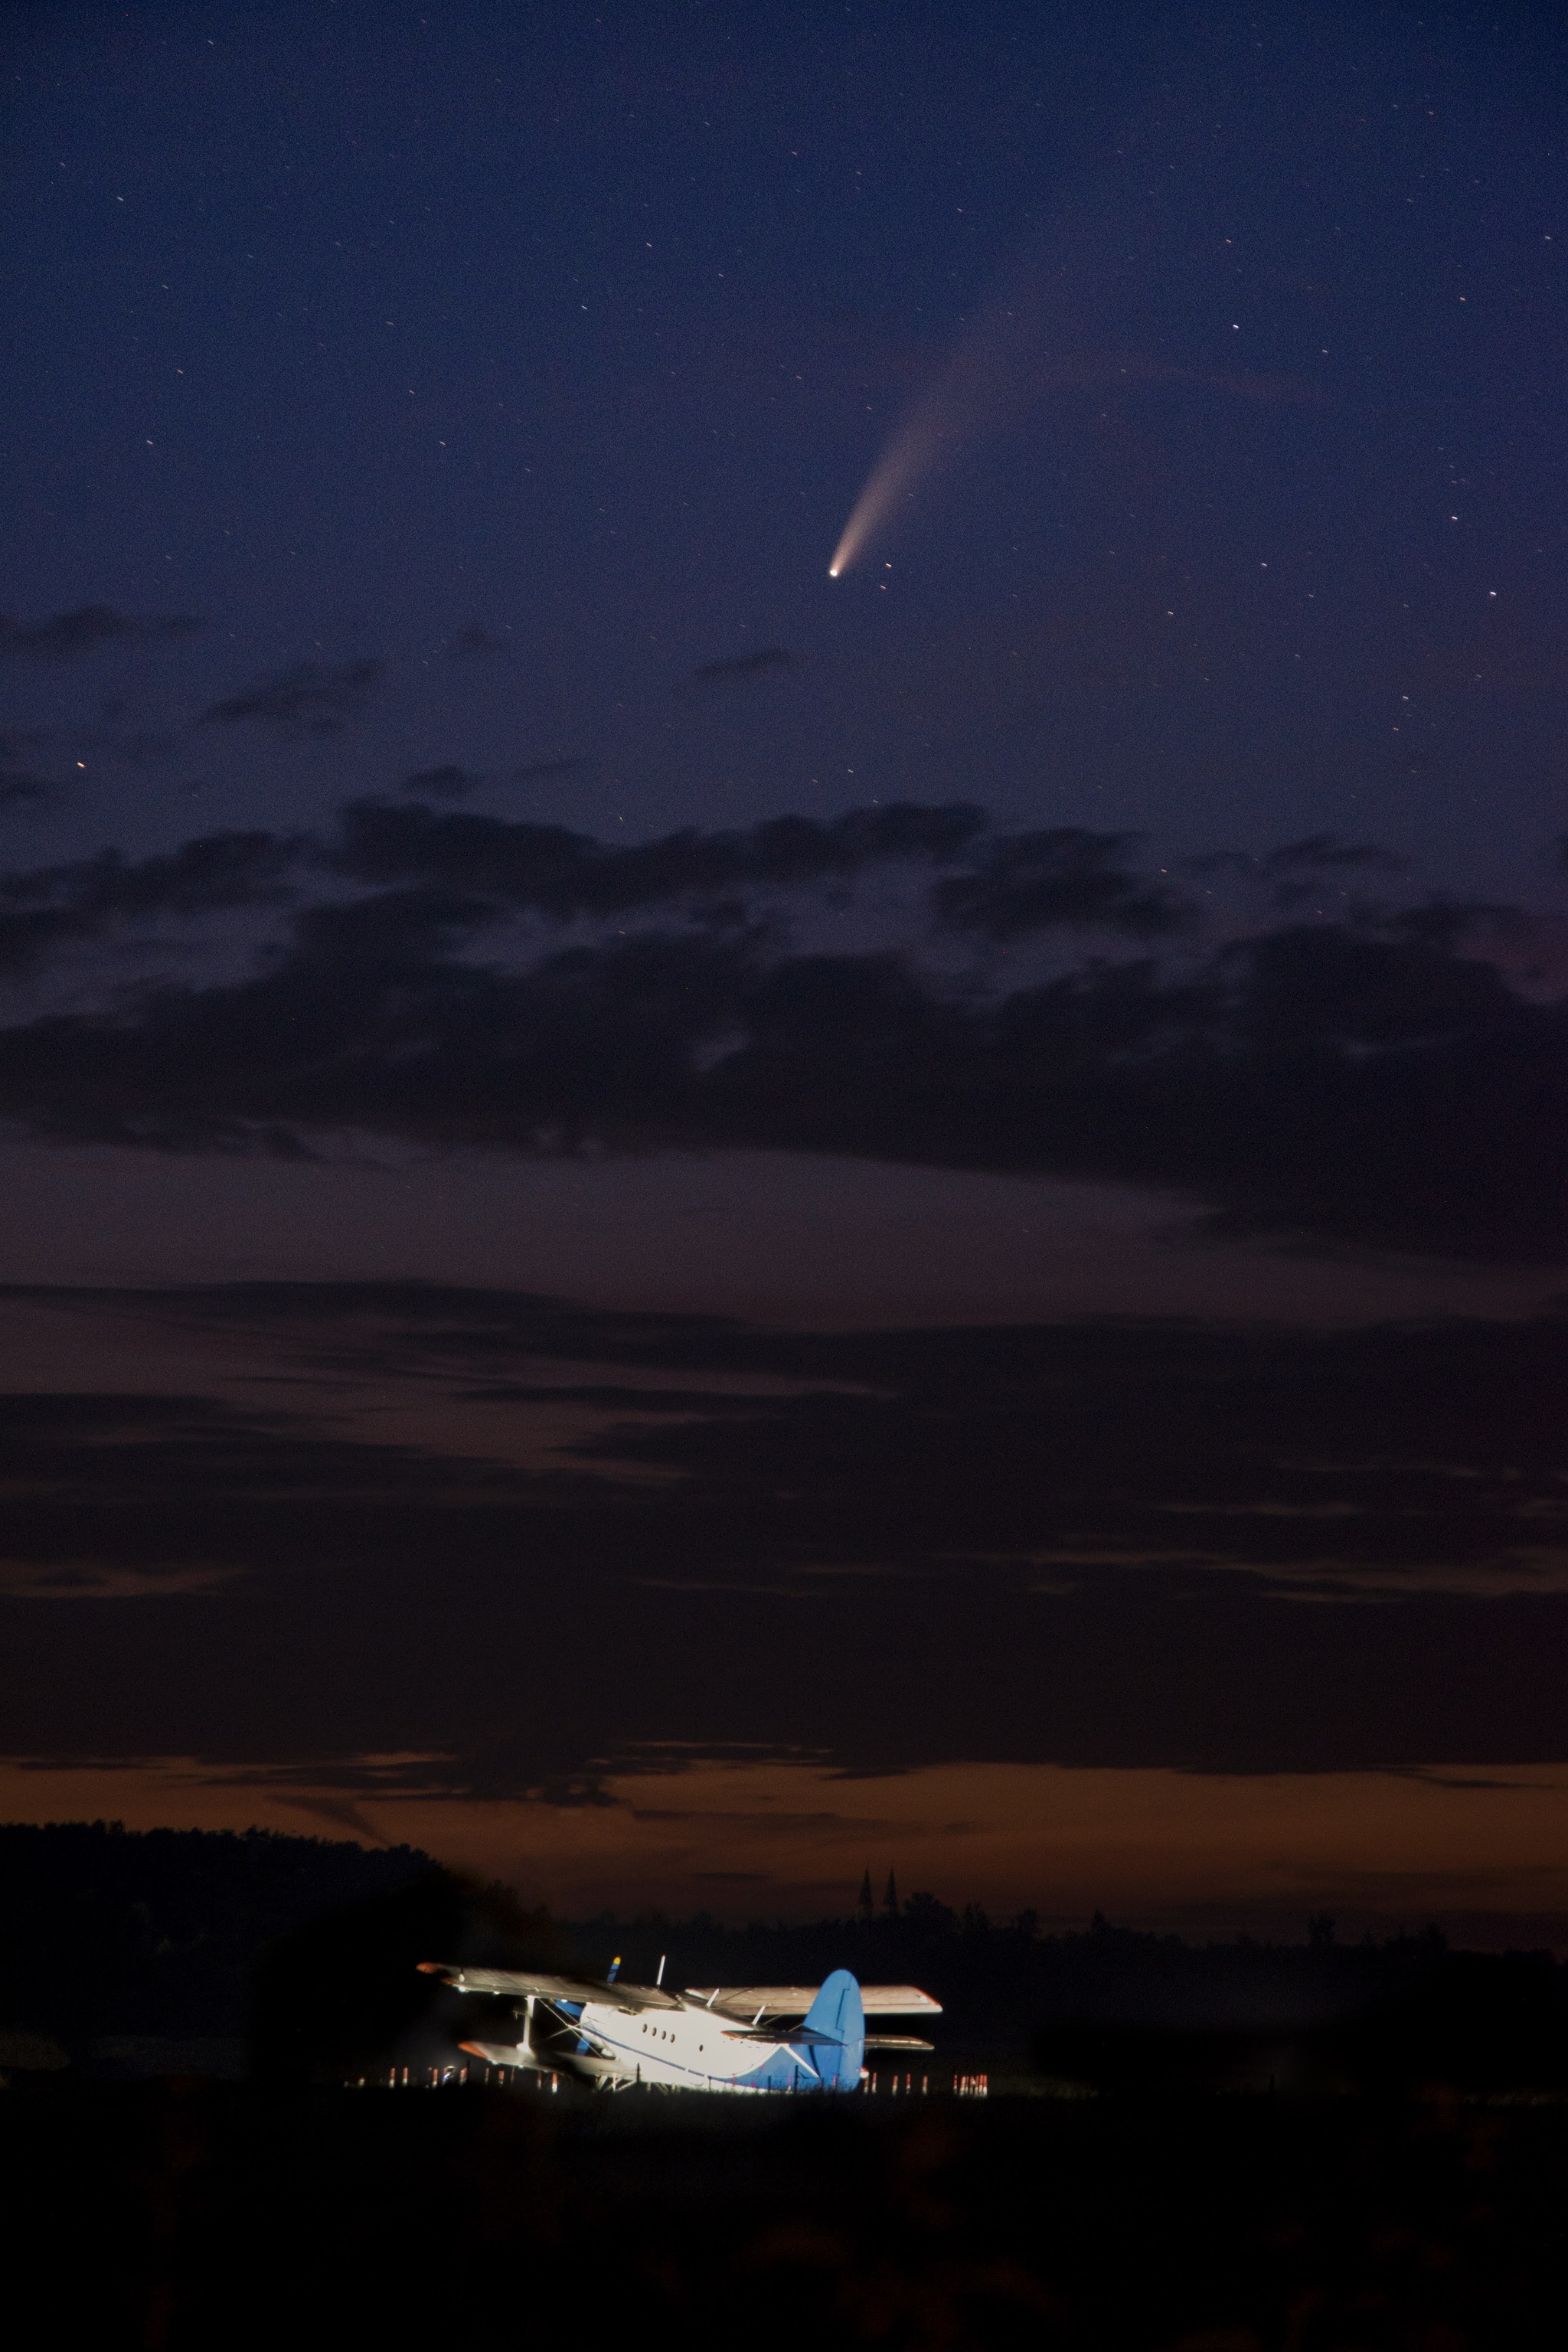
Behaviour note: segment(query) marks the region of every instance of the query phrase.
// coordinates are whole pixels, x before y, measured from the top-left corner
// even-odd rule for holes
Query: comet
[[[849,517],[828,568],[828,577],[837,579],[857,562],[872,538],[887,525],[900,506],[912,498],[919,481],[934,470],[942,456],[945,404],[935,385],[897,432],[874,467]]]
[[[1058,341],[1064,269],[1059,263],[1051,271],[1037,264],[1015,281],[1014,298],[984,310],[897,425],[871,469],[832,555],[827,576],[837,581],[856,566],[930,479],[968,443],[1027,409],[1042,394],[1100,386],[1123,390],[1167,385],[1254,401],[1321,402],[1329,396],[1321,387],[1300,378],[1196,369],[1131,352],[1063,352]]]
[[[1038,330],[1038,301],[1027,299],[989,310],[951,356],[898,426],[873,467],[850,514],[828,567],[828,577],[837,580],[851,569],[918,490],[965,441],[999,422],[1026,396],[1021,348]]]

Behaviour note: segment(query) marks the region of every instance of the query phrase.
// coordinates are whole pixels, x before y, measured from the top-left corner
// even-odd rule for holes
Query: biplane
[[[941,2013],[941,2003],[912,1985],[862,1985],[846,1969],[834,1970],[818,1987],[756,1986],[670,1989],[622,1982],[617,1961],[602,1982],[524,1971],[425,1961],[419,1968],[461,1994],[490,1996],[510,2007],[510,2026],[495,2039],[463,2041],[463,2052],[497,2066],[546,2070],[612,2090],[638,2085],[735,2094],[853,2092],[860,2088],[867,2051],[931,2052],[929,2041],[868,2031],[888,2018],[927,2019]]]

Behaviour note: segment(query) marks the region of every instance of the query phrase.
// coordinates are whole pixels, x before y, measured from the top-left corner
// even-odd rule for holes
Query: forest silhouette
[[[399,2063],[440,2067],[476,2030],[493,2034],[495,2012],[419,1976],[420,1959],[569,1969],[599,1977],[619,1953],[627,1979],[651,1980],[661,1961],[670,1984],[815,1983],[844,1965],[867,1980],[915,1981],[942,2002],[938,2051],[1006,2056],[1012,2081],[1064,2095],[1182,2089],[1382,2092],[1442,2084],[1473,2095],[1568,2091],[1568,1970],[1549,1953],[1453,1951],[1436,1929],[1342,1943],[1322,1914],[1297,1944],[1240,1937],[1201,1943],[1094,1920],[1081,1930],[1045,1933],[1032,1912],[994,1923],[974,1904],[958,1912],[924,1890],[900,1900],[893,1880],[838,1919],[724,1925],[707,1913],[679,1922],[654,1912],[569,1924],[521,1906],[507,1888],[468,1883],[409,1846],[388,1851],[267,1832],[134,1832],[100,1823],[0,1828],[0,2025],[26,2063],[29,2035],[88,2073],[142,2040],[178,2072],[181,2045],[226,2041],[261,2080],[330,2086]]]

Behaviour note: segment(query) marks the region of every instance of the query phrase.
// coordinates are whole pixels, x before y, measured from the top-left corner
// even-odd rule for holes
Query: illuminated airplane
[[[562,2073],[610,2090],[639,2085],[739,2094],[858,2091],[867,2050],[931,2051],[931,2042],[905,2037],[866,2036],[866,2017],[934,2017],[942,2005],[910,1985],[861,1986],[848,1970],[835,1970],[817,1989],[770,1986],[670,1990],[617,1982],[618,1958],[602,1983],[542,1974],[426,1962],[419,1968],[458,1991],[510,1999],[518,2030],[514,2042],[465,2041],[463,2052],[494,2064]]]

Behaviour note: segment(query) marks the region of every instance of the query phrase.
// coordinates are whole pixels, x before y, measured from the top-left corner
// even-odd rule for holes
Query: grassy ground
[[[106,2085],[60,2080],[0,2094],[0,2188],[12,2281],[43,2288],[51,2317],[28,2341],[184,2347],[316,2343],[429,2347],[673,2342],[814,2352],[834,2346],[1150,2347],[1165,2352],[1466,2352],[1468,2347],[1560,2352],[1568,2339],[1568,2106],[1342,2102],[1310,2110],[1269,2099],[744,2102],[633,2095],[589,2099],[480,2090],[273,2093],[209,2083]]]

